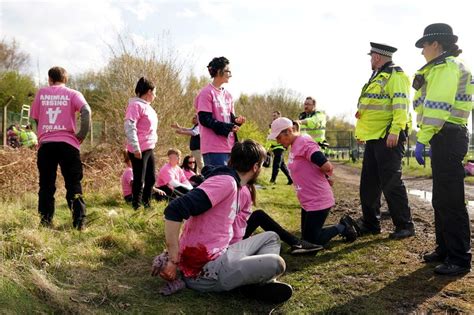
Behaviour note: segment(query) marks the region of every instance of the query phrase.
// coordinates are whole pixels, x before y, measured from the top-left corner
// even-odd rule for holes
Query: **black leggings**
[[[281,240],[291,246],[299,243],[299,239],[287,231],[282,227],[275,221],[266,213],[262,210],[257,210],[252,213],[247,221],[247,225],[244,237],[244,239],[248,238],[259,226],[265,231],[272,231],[278,234]]]
[[[331,239],[339,234],[338,230],[335,226],[323,227],[326,219],[328,215],[331,208],[326,209],[317,211],[307,211],[302,208],[301,211],[301,224],[302,238],[305,240],[314,244],[324,245],[330,241]]]
[[[140,159],[135,158],[134,153],[128,152],[132,165],[133,173],[132,196],[133,196],[132,205],[134,209],[137,209],[143,201],[144,206],[149,206],[153,188],[155,181],[155,166],[154,159],[153,150],[149,149],[142,152],[142,158]]]

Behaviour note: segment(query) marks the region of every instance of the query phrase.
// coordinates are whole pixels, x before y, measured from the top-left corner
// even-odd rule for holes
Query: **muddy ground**
[[[409,200],[413,213],[413,218],[415,222],[422,223],[422,227],[417,227],[425,229],[429,227],[434,229],[434,220],[433,211],[431,204],[432,178],[403,176],[404,183],[409,193]],[[360,169],[342,164],[337,164],[335,172],[335,176],[340,183],[339,189],[345,187],[349,190],[351,194],[354,192],[358,193],[360,178]],[[465,189],[466,201],[471,203],[468,207],[468,211],[471,223],[471,231],[474,231],[474,185],[465,184]],[[387,205],[382,195],[382,212],[388,211]],[[357,196],[353,202],[360,206],[360,201]],[[338,193],[342,196],[346,196],[348,194],[344,190]],[[471,233],[471,239],[474,240],[474,233]],[[390,219],[385,224],[390,226]],[[386,227],[389,229],[392,227]]]
[[[393,309],[383,311],[398,313],[409,313],[424,314],[439,313],[456,314],[463,313],[474,314],[474,272],[464,276],[456,277],[435,276],[432,271],[435,265],[425,265],[422,260],[422,255],[433,250],[435,246],[434,223],[434,217],[431,202],[419,197],[420,191],[415,194],[409,194],[409,200],[413,218],[416,226],[416,237],[402,241],[406,248],[404,257],[400,257],[400,264],[405,265],[405,269],[409,274],[400,278],[383,289],[375,293],[378,298],[385,300],[393,300]],[[359,183],[360,179],[360,169],[341,164],[336,164],[335,177],[337,183],[334,187],[336,202],[334,209],[336,216],[345,213],[349,213],[355,217],[360,217]],[[404,181],[408,191],[421,190],[428,193],[428,199],[432,186],[431,179],[423,178],[405,177]],[[393,226],[387,211],[387,205],[383,201],[382,210],[382,231],[385,235],[393,230]],[[466,199],[474,201],[474,186],[466,184]],[[357,312],[357,305],[363,305],[365,302],[364,298],[359,298],[350,302],[350,308]],[[470,206],[469,210],[471,222],[471,231],[474,231],[474,207]],[[347,309],[333,309],[337,314],[338,310],[346,313]],[[389,270],[381,270],[382,274]],[[423,192],[421,197],[426,197]]]

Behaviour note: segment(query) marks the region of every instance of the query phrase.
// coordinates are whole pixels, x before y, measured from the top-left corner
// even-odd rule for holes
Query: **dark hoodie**
[[[182,222],[183,219],[187,219],[191,216],[196,216],[201,214],[212,208],[212,204],[207,195],[201,188],[195,188],[183,196],[172,201],[165,209],[164,213],[167,220],[178,222]],[[233,177],[240,188],[240,178],[235,170],[227,166],[205,166],[202,171],[202,175],[207,179],[214,176],[223,175],[229,175]]]

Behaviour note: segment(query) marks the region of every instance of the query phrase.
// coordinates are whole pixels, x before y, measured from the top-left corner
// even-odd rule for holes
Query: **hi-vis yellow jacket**
[[[359,118],[356,124],[355,135],[357,139],[364,141],[379,139],[385,137],[388,129],[389,133],[397,135],[407,127],[408,117],[409,93],[410,83],[408,77],[401,68],[390,62],[383,66],[381,70],[363,87],[358,103],[358,108]]]
[[[310,117],[302,118],[306,120],[306,125],[301,125],[301,130],[300,128],[301,133],[310,135],[316,143],[320,143],[324,142],[325,138],[326,124],[326,114],[321,111],[315,111],[313,114],[305,115]]]
[[[420,129],[417,135],[417,141],[426,145],[431,139],[443,126],[445,122],[466,126],[470,114],[472,109],[472,95],[474,92],[474,83],[471,72],[458,58],[451,56],[441,56],[427,64],[419,70],[418,70],[413,83],[413,87],[417,90],[413,102],[414,109],[417,114],[417,124]]]

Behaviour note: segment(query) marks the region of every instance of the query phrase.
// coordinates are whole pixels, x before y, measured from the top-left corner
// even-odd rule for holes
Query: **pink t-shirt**
[[[132,186],[131,184],[133,180],[133,171],[131,167],[127,167],[122,175],[121,179],[121,183],[123,195],[124,197],[127,196],[132,195]]]
[[[156,112],[151,105],[147,102],[140,98],[136,97],[129,100],[129,101],[125,116],[125,120],[130,120],[136,122],[137,133],[139,145],[142,152],[146,150],[152,149],[155,147],[157,140],[157,134],[158,118]],[[127,147],[128,152],[134,152],[133,148],[128,142]]]
[[[311,155],[315,152],[320,150],[318,145],[311,137],[305,136],[298,136],[293,143],[289,152],[288,167],[298,199],[302,208],[308,211],[312,211],[323,210],[334,206],[335,201],[331,187],[324,174],[317,165],[311,162]]]
[[[229,175],[217,175],[207,179],[199,187],[208,197],[212,204],[212,208],[198,216],[193,216],[186,220],[180,239],[180,262],[179,267],[186,277],[194,277],[199,275],[203,266],[209,261],[214,260],[226,251],[233,236],[233,224],[236,214],[237,207],[238,189],[237,183],[233,177]]]
[[[52,142],[64,142],[69,144],[78,149],[81,147],[79,141],[76,137],[76,115],[87,102],[81,93],[67,87],[62,84],[41,88],[37,93],[31,107],[30,117],[38,121],[38,139],[39,143]]]
[[[233,225],[233,237],[231,241],[230,240],[230,245],[242,240],[246,230],[247,226],[247,222],[252,212],[252,204],[253,204],[250,191],[247,186],[243,186],[239,192],[239,198],[238,211],[235,219]]]
[[[177,165],[173,167],[168,163],[166,163],[160,170],[157,177],[156,178],[157,185],[158,187],[162,186],[167,185],[171,188],[173,188],[174,187],[169,184],[172,180],[174,180],[181,183],[186,183],[188,182],[186,177],[182,169]]]
[[[185,177],[189,180],[191,177],[197,175],[191,170],[183,169],[183,170]]]
[[[231,123],[231,114],[234,114],[234,106],[231,94],[227,91],[223,89],[216,89],[211,83],[201,90],[195,100],[195,107],[197,112],[208,112],[212,113],[212,117],[217,120],[222,122]],[[202,154],[211,153],[230,153],[235,140],[234,133],[230,132],[227,137],[218,135],[211,129],[200,125],[200,149]]]

